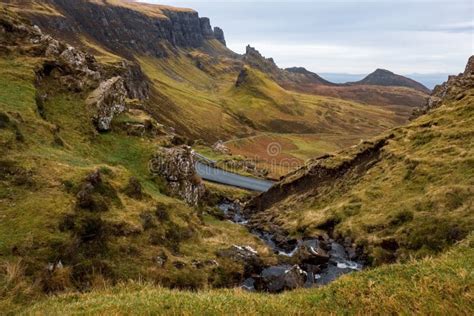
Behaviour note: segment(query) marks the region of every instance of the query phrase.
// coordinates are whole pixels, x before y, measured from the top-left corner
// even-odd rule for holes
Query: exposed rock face
[[[205,188],[201,179],[196,172],[192,149],[188,146],[183,145],[178,147],[170,148],[162,148],[155,154],[150,164],[151,172],[155,175],[163,177],[167,182],[170,189],[171,193],[180,197],[191,205],[197,205],[205,193]]]
[[[330,85],[334,85],[334,84],[307,70],[301,67],[297,67],[285,69],[280,69],[272,58],[266,58],[257,50],[249,45],[246,49],[246,52],[243,58],[244,62],[254,68],[258,69],[266,74],[283,86],[289,86],[305,84]]]
[[[217,27],[214,27],[214,34],[215,38],[219,41],[225,46],[226,46],[226,42],[224,32],[221,28]]]
[[[148,79],[142,71],[140,65],[134,62],[123,60],[116,66],[109,70],[112,76],[120,76],[123,78],[125,87],[127,91],[128,98],[132,99],[145,100],[149,98],[150,90],[150,84]]]
[[[87,105],[95,107],[97,112],[94,116],[93,120],[96,126],[99,131],[106,131],[110,130],[112,120],[114,116],[123,112],[127,108],[125,103],[127,94],[122,77],[114,77],[101,83],[98,88],[91,93],[86,101]]]
[[[202,35],[207,39],[213,39],[214,37],[214,32],[212,28],[210,23],[210,19],[206,17],[203,17],[198,20],[200,20],[200,24]]]
[[[177,47],[201,47],[205,40],[216,38],[208,18],[200,18],[197,12],[191,10],[179,9],[148,4],[134,3],[119,3],[109,4],[105,1],[79,0],[74,1],[68,0],[46,0],[61,12],[63,16],[32,15],[31,19],[42,28],[59,37],[62,36],[64,40],[69,39],[77,34],[86,34],[112,51],[123,56],[130,57],[138,52],[160,57],[166,56],[165,44]]]
[[[57,67],[62,76],[59,78],[60,82],[70,90],[81,91],[96,86],[101,77],[100,72],[97,71],[98,67],[93,56],[84,53],[70,46],[69,46],[57,57]]]
[[[432,92],[426,87],[420,83],[416,81],[406,77],[395,74],[394,73],[384,69],[377,69],[376,71],[370,74],[366,77],[360,81],[352,83],[358,85],[369,85],[392,86],[399,86],[412,88],[419,91],[426,93]]]
[[[456,76],[449,76],[448,81],[436,86],[433,91],[427,102],[423,108],[415,110],[413,114],[415,118],[416,117],[425,114],[431,110],[440,106],[444,101],[453,100],[459,100],[463,99],[466,95],[466,91],[474,87],[474,55],[469,58],[469,59],[464,72]]]
[[[253,47],[249,45],[246,48],[246,52],[243,58],[245,62],[254,68],[258,69],[267,74],[272,74],[276,75],[280,71],[281,71],[275,63],[273,58],[266,58],[262,56],[260,52]]]

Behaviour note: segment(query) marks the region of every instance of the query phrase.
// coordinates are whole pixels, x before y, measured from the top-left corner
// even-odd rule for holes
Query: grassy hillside
[[[268,228],[275,224],[293,235],[314,235],[322,230],[333,229],[336,236],[350,237],[360,246],[364,248],[374,263],[390,262],[399,259],[406,259],[412,256],[422,256],[442,251],[455,242],[464,238],[474,229],[473,194],[474,180],[474,141],[474,90],[471,88],[448,100],[439,108],[405,126],[394,129],[384,135],[333,156],[311,161],[303,168],[289,175],[278,185],[260,197],[254,204],[265,210],[255,215],[254,222]]]
[[[127,280],[145,280],[166,286],[191,289],[228,286],[230,277],[238,283],[243,266],[217,257],[216,251],[231,247],[236,241],[254,247],[270,261],[272,254],[264,244],[243,228],[214,218],[212,208],[194,208],[175,198],[169,196],[167,188],[159,178],[152,177],[148,168],[149,161],[157,146],[168,143],[167,136],[139,137],[129,135],[124,127],[127,122],[136,122],[149,117],[143,112],[127,112],[116,118],[112,133],[98,134],[92,123],[90,109],[84,103],[89,91],[74,93],[65,89],[55,79],[44,79],[40,85],[35,85],[35,71],[42,63],[44,59],[15,55],[1,56],[0,61],[0,310],[5,311],[17,303],[21,303],[49,292],[83,290]],[[82,191],[89,181],[99,182],[85,201]],[[232,196],[233,190],[211,187],[211,191]],[[60,262],[63,268],[47,270]],[[248,193],[237,191],[238,197],[245,197]],[[46,91],[48,95],[42,102],[39,97]],[[100,174],[100,181],[94,180],[97,170]],[[210,263],[218,259],[218,266]]]
[[[173,291],[142,284],[129,284],[85,294],[72,294],[51,298],[27,308],[24,312],[30,314],[77,314],[82,315],[97,314],[122,315],[157,314],[256,315],[273,315],[278,314],[295,315],[344,314],[439,314],[466,315],[474,313],[472,282],[474,282],[474,242],[472,236],[442,256],[412,262],[405,264],[396,264],[346,276],[323,288],[294,291],[278,295],[247,293],[237,290],[206,291],[197,293]]]
[[[143,71],[151,79],[155,93],[152,97],[149,108],[161,122],[175,127],[178,132],[195,139],[203,139],[211,144],[220,139],[225,140],[234,153],[257,161],[260,167],[268,168],[275,164],[270,160],[266,149],[270,143],[277,143],[285,149],[277,158],[277,163],[284,159],[291,159],[299,166],[307,159],[323,152],[336,151],[348,145],[354,145],[359,141],[375,135],[398,124],[399,120],[394,112],[377,107],[334,98],[302,94],[285,90],[260,71],[246,67],[248,76],[245,83],[239,87],[235,86],[242,64],[231,58],[218,59],[197,50],[189,54],[182,53],[172,58],[160,59],[145,57],[139,58]],[[276,166],[272,175],[278,177],[284,174],[284,170]],[[286,150],[286,143],[291,145],[292,150]]]

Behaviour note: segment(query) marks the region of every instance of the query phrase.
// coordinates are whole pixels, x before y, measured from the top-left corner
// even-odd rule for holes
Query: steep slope
[[[178,163],[192,165],[188,147],[156,151],[163,146],[172,147],[176,135],[168,128],[159,124],[141,108],[141,102],[124,88],[128,80],[83,52],[51,37],[9,11],[0,8],[0,285],[0,310],[4,311],[12,301],[59,291],[83,290],[127,280],[145,280],[165,286],[191,289],[228,286],[242,281],[245,265],[217,255],[217,251],[231,248],[236,240],[259,250],[270,261],[272,255],[266,246],[241,227],[211,217],[213,209],[206,206],[204,201],[218,199],[220,193],[210,190],[203,196],[201,179],[190,170],[180,177],[170,168]],[[154,161],[164,162],[166,168],[154,173]],[[15,286],[4,286],[13,278]],[[201,197],[199,205],[195,205],[195,196]]]
[[[256,227],[285,234],[310,236],[329,229],[337,238],[348,237],[368,256],[368,260],[378,264],[384,262],[408,258],[413,255],[425,255],[444,250],[448,246],[464,238],[474,229],[473,199],[474,117],[474,76],[471,57],[470,62],[462,75],[452,78],[444,87],[442,97],[438,99],[438,107],[406,126],[394,129],[385,135],[335,155],[328,155],[313,160],[303,168],[287,176],[278,184],[252,201],[248,212],[254,212],[253,223]]]
[[[297,67],[281,69],[277,66],[272,58],[266,58],[259,53],[254,47],[247,46],[246,52],[243,57],[243,61],[248,65],[263,72],[285,89],[302,93],[336,98],[369,105],[373,105],[383,107],[392,112],[396,121],[400,124],[407,122],[411,115],[414,109],[421,107],[426,101],[429,91],[420,84],[409,79],[393,74],[389,78],[383,77],[385,80],[373,80],[367,83],[343,84],[335,84],[328,81],[316,74],[301,67]],[[373,79],[379,78],[381,76],[377,76]],[[376,81],[380,83],[376,85]]]
[[[171,127],[179,134],[192,140],[202,140],[209,147],[218,140],[229,141],[228,145],[236,154],[244,156],[263,168],[272,167],[275,156],[269,157],[266,149],[273,143],[281,144],[282,154],[275,158],[278,164],[285,159],[291,167],[277,168],[269,176],[276,178],[302,164],[306,159],[324,152],[333,152],[405,122],[412,112],[412,107],[423,102],[423,95],[412,95],[415,90],[365,86],[346,93],[314,92],[320,89],[340,89],[315,74],[300,69],[282,70],[270,59],[266,59],[256,50],[249,46],[244,56],[239,56],[225,47],[223,31],[218,28],[212,29],[208,18],[201,18],[194,10],[126,1],[58,0],[39,1],[29,0],[8,0],[8,7],[27,17],[47,32],[93,55],[113,73],[126,64],[127,70],[117,74],[127,77],[126,84],[133,83],[134,96],[140,99],[141,107],[158,122]],[[261,80],[241,88],[235,86],[244,67]],[[261,148],[255,155],[254,146]]]
[[[31,1],[17,0],[8,0],[8,4],[20,12],[26,7],[30,9],[25,13],[32,21],[44,30],[58,38],[77,44],[81,42],[81,36],[98,43],[107,50],[119,55],[131,58],[137,54],[148,54],[154,56],[166,56],[168,52],[167,48],[175,47],[190,48],[203,47],[205,40],[218,40],[225,45],[225,40],[222,30],[218,28],[212,29],[209,18],[199,17],[198,13],[194,10],[126,1],[108,1],[80,0],[76,1],[64,0]],[[56,14],[45,13],[44,7],[53,8]]]
[[[412,88],[419,91],[426,93],[430,93],[430,90],[422,84],[411,79],[394,73],[384,69],[377,69],[366,77],[358,82],[349,83],[355,85],[366,85],[389,86],[398,86]]]

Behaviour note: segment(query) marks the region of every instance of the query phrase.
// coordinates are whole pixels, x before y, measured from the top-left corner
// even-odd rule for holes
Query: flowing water
[[[284,264],[265,268],[259,276],[266,279],[274,279],[278,280],[278,276],[283,276],[291,271],[305,275],[305,287],[310,287],[327,284],[342,275],[356,271],[360,271],[363,267],[362,263],[355,260],[355,254],[350,255],[344,246],[330,238],[325,244],[326,248],[326,252],[329,257],[328,261],[318,265],[308,264],[303,262],[299,262],[295,265]],[[249,229],[253,234],[257,236],[269,246],[277,255],[288,258],[292,258],[297,255],[301,247],[308,249],[313,253],[317,255],[317,249],[320,249],[321,242],[319,238],[299,240],[294,240],[282,246],[278,246],[273,234]],[[247,226],[248,220],[242,212],[240,205],[229,201],[218,204],[220,209],[228,219],[235,223],[242,225]],[[255,290],[255,278],[247,278],[241,288],[251,291]]]

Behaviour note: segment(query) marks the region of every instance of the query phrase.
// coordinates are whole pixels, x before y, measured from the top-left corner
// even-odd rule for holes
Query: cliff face
[[[178,9],[170,7],[152,6],[144,4],[121,2],[110,4],[106,2],[86,0],[46,0],[64,16],[55,16],[40,14],[33,14],[29,17],[43,29],[58,36],[68,36],[80,34],[89,36],[117,54],[126,55],[133,53],[142,53],[160,57],[166,55],[164,45],[169,44],[175,47],[191,47],[196,48],[202,46],[205,40],[216,39],[225,44],[224,34],[219,28],[216,32],[212,29],[209,18],[200,18],[197,12],[192,10]]]

